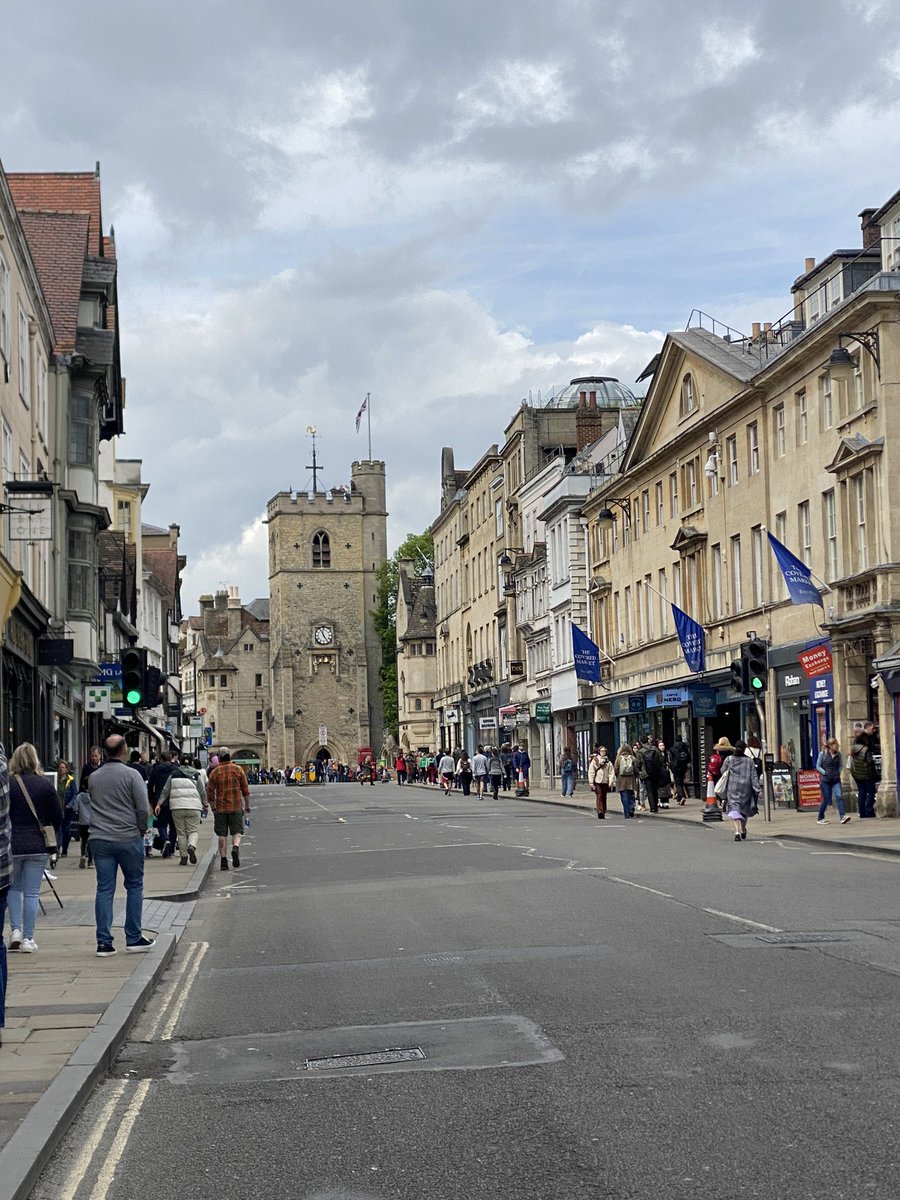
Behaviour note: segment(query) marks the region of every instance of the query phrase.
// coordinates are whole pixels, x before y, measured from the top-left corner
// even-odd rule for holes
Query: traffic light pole
[[[762,781],[763,782],[765,822],[771,822],[771,773],[765,769],[767,748],[766,723],[765,710],[759,696],[755,694],[754,700],[759,723],[761,748],[760,753],[760,761],[763,768],[762,773]]]

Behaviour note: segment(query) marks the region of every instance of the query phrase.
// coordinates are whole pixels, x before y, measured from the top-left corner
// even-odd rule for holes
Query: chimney
[[[213,610],[214,605],[214,600],[212,595],[208,594],[204,594],[199,597],[200,612],[201,616],[205,612]]]
[[[589,409],[596,411],[597,407],[597,394],[595,390],[591,390],[589,394]]]
[[[586,391],[579,391],[579,398],[578,409],[585,409],[586,405],[586,401],[587,395]]]
[[[808,274],[810,272],[815,268],[816,264],[816,259],[813,257],[806,257],[805,260],[804,274]]]
[[[226,610],[228,596],[228,592],[225,590],[220,590],[216,592],[214,600],[214,607],[217,612],[221,612]]]
[[[874,208],[866,208],[860,212],[859,216],[861,224],[861,228],[863,241],[863,249],[870,249],[876,247],[880,242],[881,231],[880,226],[871,219],[878,210]]]
[[[753,340],[758,340],[760,336],[761,330],[761,322],[753,322],[751,329],[751,335]]]
[[[237,637],[241,629],[241,612],[242,608],[239,588],[235,586],[229,586],[227,596],[227,614],[226,618],[227,630],[227,637],[232,638]]]

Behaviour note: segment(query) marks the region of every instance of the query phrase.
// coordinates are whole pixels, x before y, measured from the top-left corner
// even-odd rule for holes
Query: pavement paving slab
[[[0,1053],[0,1200],[25,1200],[43,1167],[96,1084],[106,1072],[165,969],[190,916],[216,851],[213,837],[196,867],[180,867],[177,858],[152,857],[144,872],[143,929],[157,937],[157,944],[146,954],[125,954],[121,931],[125,905],[121,886],[114,905],[113,928],[120,953],[105,961],[95,955],[94,911],[95,873],[79,867],[77,855],[61,858],[43,889],[35,936],[39,949],[34,953],[9,952],[6,1021]]]

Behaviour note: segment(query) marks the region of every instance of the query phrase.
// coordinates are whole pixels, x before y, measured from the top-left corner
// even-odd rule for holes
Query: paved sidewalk
[[[751,820],[749,829],[752,836],[802,841],[838,850],[900,855],[900,819],[867,819],[860,821],[854,812],[849,823],[841,825],[833,807],[828,810],[826,826],[817,825],[816,812],[798,812],[792,809],[772,809],[772,820],[766,822],[762,808],[758,817]],[[689,799],[684,807],[674,806],[657,814],[639,814],[637,820],[668,822],[686,822],[733,838],[734,832],[732,821],[703,822],[701,815],[706,804],[696,799]],[[517,799],[519,803],[552,804],[593,813],[595,807],[593,794],[583,782],[576,789],[574,796],[563,798],[558,791],[545,788],[531,788],[529,797]],[[612,792],[608,798],[609,819],[622,819],[622,814],[618,794]],[[417,783],[410,786],[432,792],[439,790]],[[515,794],[500,792],[501,798],[516,799]],[[461,793],[457,789],[451,795],[461,798]]]
[[[210,822],[201,832],[201,858],[196,866],[179,867],[177,856],[163,860],[157,854],[145,864],[143,922],[145,933],[158,936],[156,946],[145,954],[127,954],[121,928],[124,916],[124,893],[119,880],[113,923],[119,953],[108,959],[97,959],[94,920],[95,872],[80,868],[76,845],[57,863],[53,884],[64,907],[60,907],[46,880],[40,896],[46,913],[39,913],[34,936],[40,949],[33,954],[9,953],[6,1022],[0,1054],[0,1200],[24,1197],[97,1079],[105,1072],[168,963],[190,916],[216,850]]]

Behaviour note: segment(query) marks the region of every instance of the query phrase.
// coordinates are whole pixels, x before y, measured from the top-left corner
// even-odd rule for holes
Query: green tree
[[[399,563],[406,558],[415,561],[417,575],[433,563],[433,537],[429,532],[419,534],[408,534],[395,553],[382,564],[378,574],[377,605],[373,613],[375,628],[382,645],[382,661],[380,671],[380,681],[384,718],[384,730],[397,738],[399,733],[396,633],[396,612],[399,581]]]

